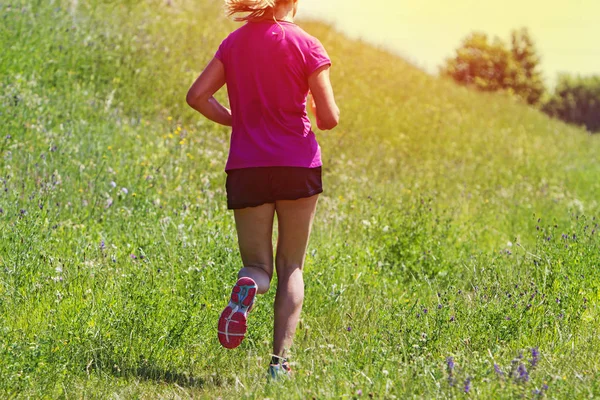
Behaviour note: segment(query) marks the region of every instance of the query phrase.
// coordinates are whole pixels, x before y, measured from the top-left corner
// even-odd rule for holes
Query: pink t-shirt
[[[226,166],[226,171],[241,168],[282,166],[315,168],[322,165],[320,147],[312,130],[306,109],[309,75],[322,66],[331,64],[331,60],[320,42],[293,23],[279,21],[279,25],[273,21],[249,22],[229,35],[221,44],[215,56],[224,64],[228,92],[233,119],[229,157]]]

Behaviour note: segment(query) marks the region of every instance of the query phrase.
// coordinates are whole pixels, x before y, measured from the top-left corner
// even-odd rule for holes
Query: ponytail
[[[241,13],[248,13],[244,16],[236,16],[235,21],[246,21],[263,18],[271,12],[272,12],[277,4],[286,2],[289,0],[225,0],[225,6],[228,16],[232,16]]]

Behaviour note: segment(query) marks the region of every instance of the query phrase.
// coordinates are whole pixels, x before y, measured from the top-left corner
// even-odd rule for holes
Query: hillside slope
[[[260,299],[248,338],[238,352],[226,352],[217,345],[214,325],[239,265],[232,214],[226,211],[223,170],[228,149],[229,131],[206,121],[184,104],[187,89],[215,52],[221,40],[238,25],[224,19],[218,1],[15,1],[1,5],[0,47],[0,188],[0,394],[27,397],[248,397],[339,398],[371,393],[375,398],[444,397],[461,394],[469,377],[473,395],[485,398],[512,398],[546,390],[553,397],[600,396],[600,364],[595,322],[599,316],[600,244],[597,233],[600,190],[600,138],[559,122],[506,96],[478,93],[428,75],[389,53],[350,39],[319,22],[298,22],[321,40],[333,58],[332,79],[342,114],[342,124],[333,132],[317,132],[324,153],[325,192],[321,197],[306,268],[306,303],[294,350],[296,379],[280,387],[264,386],[265,364],[268,360],[273,292]],[[537,364],[517,355],[538,348],[544,357]],[[522,363],[530,371],[526,381],[514,371]],[[449,372],[445,359],[452,355],[459,367]],[[504,373],[494,374],[494,363]],[[243,373],[231,368],[243,364]]]

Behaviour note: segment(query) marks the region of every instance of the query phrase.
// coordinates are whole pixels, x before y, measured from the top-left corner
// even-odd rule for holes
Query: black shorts
[[[259,206],[268,203],[274,203],[278,200],[296,200],[302,198],[310,197],[323,192],[322,183],[322,168],[282,167],[259,167],[257,168],[246,168],[227,171],[227,178],[226,185],[228,205],[228,209],[240,209]]]

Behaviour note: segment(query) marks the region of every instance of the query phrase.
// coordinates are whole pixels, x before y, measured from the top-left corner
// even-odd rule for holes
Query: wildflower
[[[131,259],[135,259],[133,260],[137,259],[137,256],[135,254],[132,254],[130,255]]]
[[[361,389],[359,389],[358,391],[357,389],[356,395],[358,396],[362,396],[363,393]]]
[[[105,243],[103,239],[100,243],[100,248],[101,250],[105,250]]]
[[[531,349],[531,351],[532,357],[530,361],[531,368],[535,368],[539,361],[539,349],[536,347],[535,347]]]
[[[438,307],[436,308],[441,309],[443,308],[442,304],[438,304]]]
[[[9,134],[8,135],[7,134],[5,138],[7,139],[5,140],[9,140],[13,137]]]
[[[494,363],[494,370],[496,374],[500,377],[503,377],[504,375],[504,374],[500,368],[498,364]]]
[[[349,326],[347,328],[348,333],[349,332],[353,329]]]
[[[3,208],[0,207],[0,214],[3,214],[4,212]]]
[[[426,308],[424,308],[423,311],[424,314],[427,314],[428,313],[428,309]]]
[[[522,382],[527,382],[529,379],[529,375],[527,370],[524,364],[522,363],[520,363],[517,369],[518,376],[518,380]]]
[[[454,362],[453,357],[448,357],[446,358],[448,377],[448,383],[451,387],[455,385],[455,379],[453,373],[455,367],[455,363]]]
[[[455,316],[454,315],[450,317],[450,322],[454,322],[455,320]]]
[[[126,195],[128,194],[128,189],[124,187],[120,190]]]
[[[467,377],[467,378],[464,383],[464,391],[465,393],[469,393],[471,388],[471,377]]]
[[[511,319],[511,317],[510,316],[506,316],[505,319],[505,320],[510,321]]]
[[[113,181],[112,182],[111,180],[110,185],[112,188],[116,188],[117,184]]]
[[[20,212],[21,215],[23,216],[27,214],[27,211],[25,209],[21,209]]]

